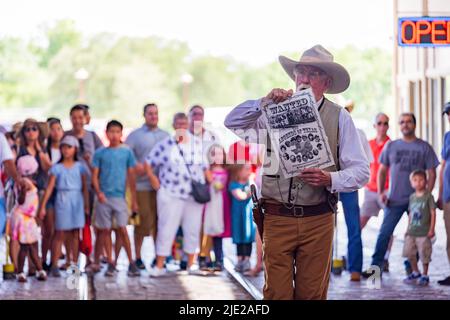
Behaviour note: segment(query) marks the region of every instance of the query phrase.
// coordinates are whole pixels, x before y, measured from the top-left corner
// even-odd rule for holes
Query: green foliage
[[[101,118],[118,118],[129,126],[135,126],[142,122],[142,106],[149,102],[157,102],[161,109],[161,119],[163,126],[168,127],[173,113],[177,111],[183,111],[183,92],[182,75],[187,72],[193,76],[193,81],[189,86],[189,104],[199,103],[207,107],[235,105],[246,99],[262,97],[274,87],[293,88],[293,82],[285,73],[277,61],[258,67],[252,67],[227,57],[206,56],[194,56],[186,43],[154,37],[127,37],[104,33],[86,37],[77,30],[73,21],[63,20],[41,28],[41,38],[30,41],[13,38],[0,38],[0,107],[5,108],[42,107],[43,113],[65,117],[71,105],[77,102],[80,84],[74,77],[75,72],[82,67],[89,71],[89,79],[85,82],[87,102],[91,105],[93,116]],[[391,102],[391,53],[376,48],[361,50],[351,46],[332,51],[337,61],[343,64],[350,72],[352,79],[350,87],[342,96],[346,99],[353,99],[356,103],[354,115],[365,119],[380,110],[388,110]],[[299,52],[285,55],[298,59]]]

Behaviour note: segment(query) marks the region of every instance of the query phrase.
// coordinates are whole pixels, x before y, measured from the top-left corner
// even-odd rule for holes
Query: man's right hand
[[[286,100],[292,96],[293,95],[293,91],[292,89],[286,90],[278,88],[276,88],[271,90],[267,96],[262,99],[262,105],[266,105],[270,103],[271,102],[275,103],[279,103]]]

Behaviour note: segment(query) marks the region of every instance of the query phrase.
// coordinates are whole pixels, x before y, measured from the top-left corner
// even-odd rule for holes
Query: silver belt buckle
[[[296,217],[303,217],[304,215],[304,210],[302,206],[297,207],[295,206],[294,205],[293,211],[293,215]]]

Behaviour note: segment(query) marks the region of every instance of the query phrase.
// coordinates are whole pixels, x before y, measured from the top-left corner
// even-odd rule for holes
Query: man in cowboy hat
[[[297,91],[307,87],[312,89],[334,160],[336,165],[325,169],[309,168],[304,170],[296,177],[287,179],[282,176],[279,161],[270,148],[270,139],[258,142],[267,144],[267,159],[265,163],[261,194],[264,213],[264,226],[263,241],[265,272],[264,299],[326,299],[331,263],[334,215],[336,200],[334,194],[338,192],[349,192],[359,189],[367,183],[369,176],[369,164],[357,136],[357,131],[348,112],[323,96],[324,93],[339,93],[346,90],[350,82],[350,77],[345,68],[333,61],[333,55],[320,45],[316,45],[304,53],[298,62],[280,55],[279,60],[283,68],[294,81]],[[256,100],[249,100],[235,107],[225,119],[225,125],[243,138],[247,136],[254,140],[267,129],[261,114],[261,108],[270,102],[279,103],[292,96],[293,91],[276,88],[270,91],[266,97]],[[275,162],[276,174],[268,171]]]

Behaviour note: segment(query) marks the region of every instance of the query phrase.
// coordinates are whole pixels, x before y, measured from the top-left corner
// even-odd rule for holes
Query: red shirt
[[[387,139],[380,144],[377,144],[376,138],[369,141],[369,143],[371,150],[373,154],[374,160],[370,165],[370,178],[368,183],[365,187],[371,191],[376,192],[378,191],[377,184],[377,178],[378,172],[380,165],[379,161],[379,157],[383,149],[386,144],[390,139],[388,136]],[[389,182],[389,175],[388,173],[386,179],[385,190],[389,189],[388,188]]]
[[[228,155],[230,159],[234,162],[232,163],[237,163],[242,164],[245,159],[245,163],[251,163],[250,146],[248,143],[243,143],[239,141],[230,146]],[[251,165],[252,169],[252,172],[255,173],[257,168],[257,165],[252,163]]]

